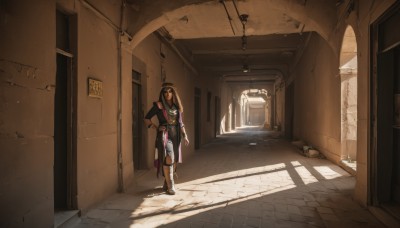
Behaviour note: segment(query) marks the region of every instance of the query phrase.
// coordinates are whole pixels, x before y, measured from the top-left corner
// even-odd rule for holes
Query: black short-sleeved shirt
[[[158,107],[157,102],[153,102],[153,106],[148,112],[145,117],[145,119],[150,119],[155,115],[157,115],[158,120],[160,125],[164,125],[167,124],[167,121],[164,116],[163,111],[163,110]]]

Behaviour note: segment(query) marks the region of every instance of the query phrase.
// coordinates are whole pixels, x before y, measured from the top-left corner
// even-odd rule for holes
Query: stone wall
[[[118,32],[108,23],[98,16],[95,12],[80,4],[78,4],[74,10],[78,11],[78,36],[77,71],[78,85],[77,92],[78,96],[77,107],[78,118],[77,127],[77,169],[78,177],[77,182],[79,199],[78,204],[79,208],[85,209],[102,200],[118,190],[118,125],[117,121],[118,117],[118,79],[119,75],[118,62]],[[87,82],[88,78],[94,78],[103,82],[103,97],[100,99],[87,96]],[[104,7],[104,11],[101,11],[106,15],[113,15],[118,8],[113,7],[110,2],[109,7]]]
[[[55,2],[42,0],[33,4],[29,1],[7,1],[1,3],[0,12],[0,115],[0,197],[1,213],[0,227],[21,227],[25,226],[38,227],[51,227],[53,222],[53,151],[54,147],[53,140],[53,122],[56,66],[55,57]]]
[[[294,72],[296,72],[294,102],[294,134],[295,138],[303,140],[321,152],[331,160],[336,162],[340,160],[340,146],[341,114],[340,103],[341,99],[340,90],[340,77],[336,75],[338,67],[338,60],[328,43],[317,34],[314,33],[298,65]]]
[[[201,89],[201,115],[200,113],[201,119],[201,135],[200,146],[207,143],[214,139],[215,131],[215,121],[220,121],[215,119],[215,97],[221,97],[220,90],[220,82],[218,77],[212,75],[208,75],[208,74],[204,72],[200,72],[197,76],[194,77],[196,87]],[[210,105],[210,120],[207,120],[207,97],[209,92],[211,96]],[[189,107],[194,109],[194,102]],[[186,94],[189,96],[194,96],[192,91],[191,94]]]
[[[370,25],[382,15],[395,1],[391,0],[379,1],[369,0],[365,1],[356,1],[356,7],[345,17],[347,1],[339,7],[337,13],[340,19],[328,38],[324,39],[314,33],[302,58],[290,77],[295,77],[295,98],[294,137],[308,141],[307,142],[321,151],[331,160],[337,163],[340,159],[340,152],[343,146],[340,142],[341,134],[340,98],[341,94],[339,67],[339,55],[345,30],[349,24],[353,27],[356,36],[358,53],[357,98],[357,178],[354,196],[356,200],[365,205],[368,203],[368,176],[369,130],[369,109],[370,105],[369,94],[369,83],[370,57],[368,52],[370,45]],[[300,94],[305,98],[299,99]]]

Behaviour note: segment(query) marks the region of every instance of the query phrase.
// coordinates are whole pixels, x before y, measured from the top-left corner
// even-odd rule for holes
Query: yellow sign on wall
[[[96,80],[97,79],[88,78],[88,95],[89,97],[102,98],[103,96],[103,88],[102,81]]]

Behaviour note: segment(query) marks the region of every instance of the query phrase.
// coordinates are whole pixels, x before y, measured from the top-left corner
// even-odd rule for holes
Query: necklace
[[[169,120],[175,121],[178,111],[175,104],[174,105],[173,103],[171,108],[168,103],[165,101],[164,97],[162,97],[162,101],[163,105],[167,112],[167,114],[169,118]]]

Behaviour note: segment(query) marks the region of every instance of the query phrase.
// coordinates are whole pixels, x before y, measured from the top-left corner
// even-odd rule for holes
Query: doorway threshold
[[[386,211],[396,219],[399,221],[400,221],[400,204],[398,203],[386,203],[381,205],[384,210]]]
[[[373,206],[369,206],[368,209],[372,214],[386,226],[392,228],[392,227],[395,228],[400,227],[400,222],[391,212],[387,211],[387,210],[386,206],[378,207]]]
[[[341,160],[339,164],[339,165],[353,176],[356,176],[357,170],[357,162],[355,161]]]
[[[79,223],[80,223],[80,210],[56,210],[54,214],[54,228],[64,228],[73,227]]]
[[[146,170],[143,169],[139,170],[134,170],[134,177],[135,179],[140,178],[148,172],[150,170]]]

